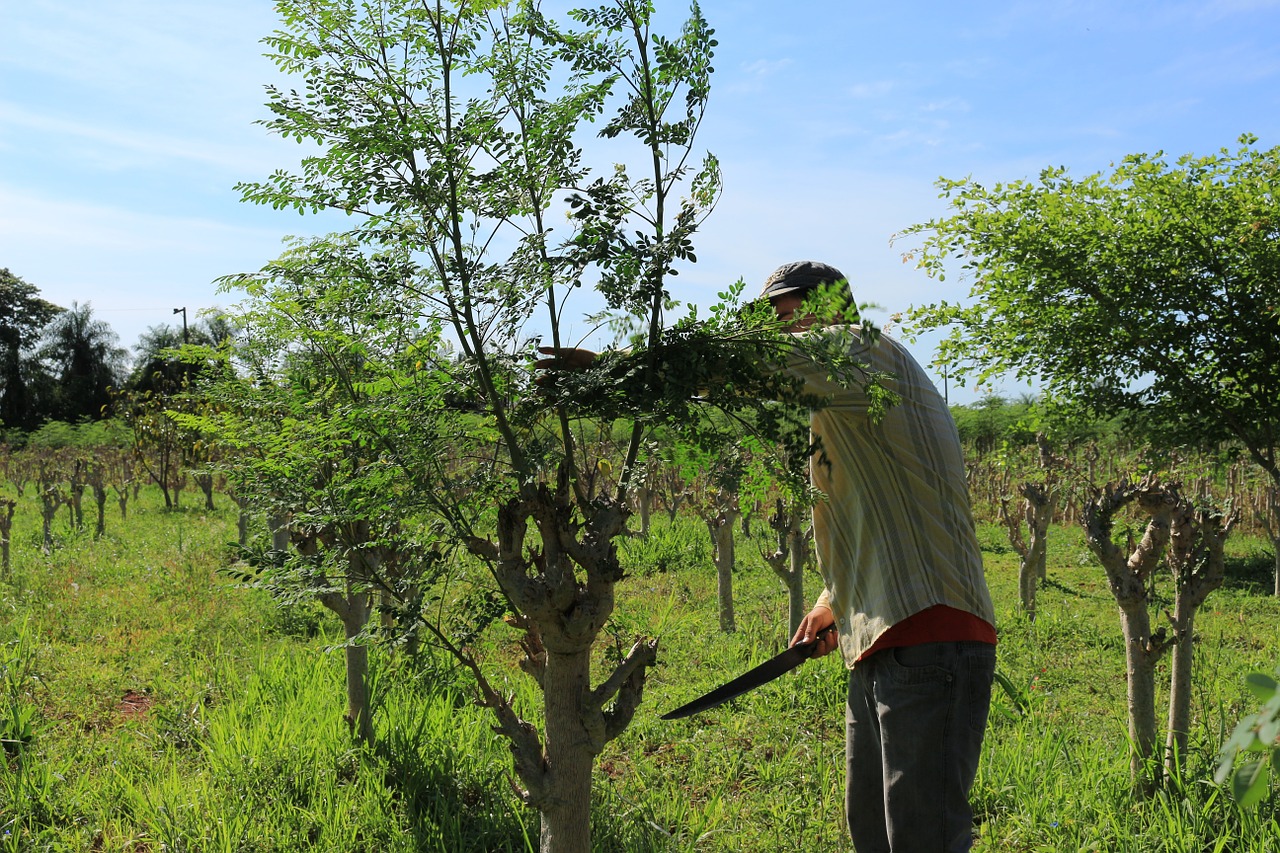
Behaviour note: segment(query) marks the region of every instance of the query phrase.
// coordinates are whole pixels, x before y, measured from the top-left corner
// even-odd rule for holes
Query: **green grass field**
[[[375,654],[378,747],[356,749],[343,720],[341,630],[317,605],[283,606],[218,574],[236,527],[231,503],[221,498],[219,511],[163,511],[158,494],[144,492],[125,522],[111,515],[103,539],[71,533],[61,515],[55,552],[42,555],[38,513],[28,497],[15,520],[12,576],[0,582],[0,730],[8,741],[0,768],[0,851],[522,851],[536,849],[537,818],[511,793],[509,756],[458,667],[428,650],[413,659]],[[1280,851],[1280,814],[1274,793],[1258,809],[1243,811],[1211,780],[1218,748],[1239,717],[1256,707],[1242,680],[1249,671],[1272,672],[1280,659],[1280,601],[1268,596],[1270,557],[1256,541],[1233,541],[1230,580],[1201,610],[1194,728],[1183,782],[1139,804],[1129,794],[1123,661],[1118,617],[1103,576],[1073,529],[1054,530],[1047,581],[1034,625],[1016,614],[1016,558],[995,528],[980,529],[1000,626],[999,667],[1015,691],[998,690],[974,797],[982,851]],[[609,629],[624,647],[641,632],[661,637],[660,659],[634,723],[599,759],[594,817],[597,849],[608,851],[747,851],[848,850],[843,823],[843,669],[831,655],[712,712],[670,723],[657,716],[785,646],[786,597],[749,538],[740,539],[736,635],[719,634],[710,550],[699,522],[668,526],[662,520],[648,541],[632,540],[625,550],[634,575],[622,585],[617,617]],[[523,715],[537,721],[532,684],[513,667],[516,635],[500,623],[488,633],[482,651],[491,680],[517,696]]]

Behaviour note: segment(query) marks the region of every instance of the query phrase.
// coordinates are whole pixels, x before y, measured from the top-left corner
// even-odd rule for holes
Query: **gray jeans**
[[[988,714],[995,666],[995,647],[981,642],[944,642],[881,650],[856,665],[850,674],[846,717],[847,739],[846,815],[856,853],[959,853],[972,847],[972,812],[968,797],[977,769]]]

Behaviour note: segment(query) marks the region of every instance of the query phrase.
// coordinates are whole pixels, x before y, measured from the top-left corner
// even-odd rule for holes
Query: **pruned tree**
[[[1,498],[0,503],[0,578],[7,581],[11,576],[11,542],[12,524],[17,502],[10,498]]]
[[[1149,476],[1141,481],[1107,485],[1097,490],[1085,508],[1082,520],[1088,545],[1103,566],[1120,612],[1125,651],[1131,775],[1136,793],[1146,797],[1160,784],[1159,762],[1156,757],[1157,741],[1154,674],[1156,664],[1172,643],[1165,629],[1152,630],[1149,594],[1150,581],[1170,540],[1173,516],[1180,508],[1178,494]],[[1127,553],[1114,539],[1116,513],[1133,503],[1148,518],[1141,540]]]
[[[724,454],[702,454],[691,448],[686,450],[682,462],[688,478],[686,488],[687,496],[686,503],[705,525],[712,547],[712,563],[716,572],[719,627],[724,634],[737,631],[733,592],[733,575],[736,568],[736,553],[735,532],[740,516],[740,492],[747,461],[738,448],[731,448]]]
[[[1120,611],[1125,644],[1132,773],[1136,792],[1143,796],[1153,793],[1166,773],[1171,777],[1179,773],[1187,750],[1193,677],[1194,624],[1197,611],[1211,592],[1221,586],[1225,577],[1224,544],[1238,519],[1238,513],[1214,507],[1206,495],[1194,502],[1182,495],[1179,484],[1161,483],[1152,474],[1138,482],[1127,481],[1096,490],[1082,517],[1088,545],[1103,565]],[[1156,663],[1171,649],[1173,654],[1163,767],[1157,756],[1154,675]],[[1156,569],[1163,557],[1170,570],[1174,585],[1173,612],[1165,611],[1169,626],[1152,631],[1150,591]],[[1147,521],[1142,539],[1124,550],[1114,540],[1115,515],[1123,508],[1134,504]]]
[[[51,554],[54,549],[53,523],[56,517],[58,509],[67,502],[66,492],[63,487],[64,473],[55,453],[47,448],[41,448],[38,457],[37,489],[41,505],[42,531],[42,550],[45,555]]]
[[[810,445],[808,412],[782,404],[773,404],[761,412],[769,425],[768,432],[775,437],[773,441],[755,444],[744,490],[758,500],[767,495],[774,495],[775,511],[769,516],[768,523],[775,537],[776,547],[772,552],[762,552],[762,557],[787,590],[789,635],[794,635],[809,606],[804,593],[804,574],[814,554],[810,545],[812,534],[811,512],[815,503],[823,498],[811,485],[809,471],[811,464],[827,464],[820,448]]]
[[[807,507],[778,497],[776,501],[774,513],[769,516],[769,525],[776,538],[777,548],[772,552],[764,554],[764,559],[774,573],[782,582],[788,593],[788,630],[793,636],[805,615],[807,603],[804,594],[804,573],[813,554],[809,542],[812,536],[812,526],[809,522]]]
[[[1023,499],[1020,512],[1011,509],[1009,498],[1002,498],[999,513],[1013,548],[1020,555],[1019,576],[1019,598],[1022,609],[1032,621],[1035,617],[1037,585],[1046,575],[1048,531],[1057,510],[1059,477],[1047,438],[1041,433],[1037,436],[1040,482],[1025,481],[1018,486],[1018,492]],[[1024,522],[1027,533],[1023,534]]]

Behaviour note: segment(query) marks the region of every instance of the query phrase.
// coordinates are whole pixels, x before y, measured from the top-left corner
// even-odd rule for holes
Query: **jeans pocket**
[[[934,684],[945,686],[953,682],[953,672],[948,664],[954,662],[942,654],[941,644],[929,643],[921,645],[894,647],[887,650],[888,665],[893,678],[897,683],[919,685]]]

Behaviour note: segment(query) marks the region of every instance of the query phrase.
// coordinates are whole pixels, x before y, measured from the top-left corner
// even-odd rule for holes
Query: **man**
[[[804,381],[806,390],[829,398],[829,405],[813,413],[810,430],[823,449],[813,460],[810,480],[826,497],[813,508],[815,544],[825,589],[792,638],[792,644],[818,637],[814,658],[839,649],[850,672],[846,719],[846,817],[857,853],[949,853],[970,850],[973,815],[967,798],[976,773],[988,711],[995,659],[994,615],[973,526],[959,438],[948,408],[921,367],[900,344],[883,334],[872,344],[863,343],[853,326],[853,353],[890,378],[884,381],[900,400],[877,420],[866,392],[834,383],[825,368],[796,357],[784,368]],[[842,288],[844,300],[853,305],[846,277],[836,268],[810,260],[785,264],[767,278],[762,293],[794,334],[824,335],[824,327],[803,306],[819,288]],[[596,358],[590,350],[543,350],[550,358],[534,362],[539,369],[584,369]]]
[[[808,390],[827,396],[831,405],[812,413],[811,430],[823,449],[810,468],[812,482],[826,497],[813,508],[815,545],[825,588],[791,641],[809,640],[834,623],[837,630],[821,637],[814,657],[839,649],[850,672],[846,717],[846,816],[857,853],[922,853],[969,850],[972,842],[972,812],[967,798],[976,773],[988,711],[995,660],[994,615],[975,536],[958,433],[946,405],[921,367],[900,344],[883,334],[873,345],[855,344],[856,355],[892,377],[886,383],[901,399],[878,422],[869,417],[867,394],[832,383],[822,368],[797,358],[786,369],[803,379]],[[845,276],[830,265],[805,260],[782,266],[767,278],[762,293],[796,334],[824,334],[812,316],[803,311],[804,300],[821,286],[848,287]]]

